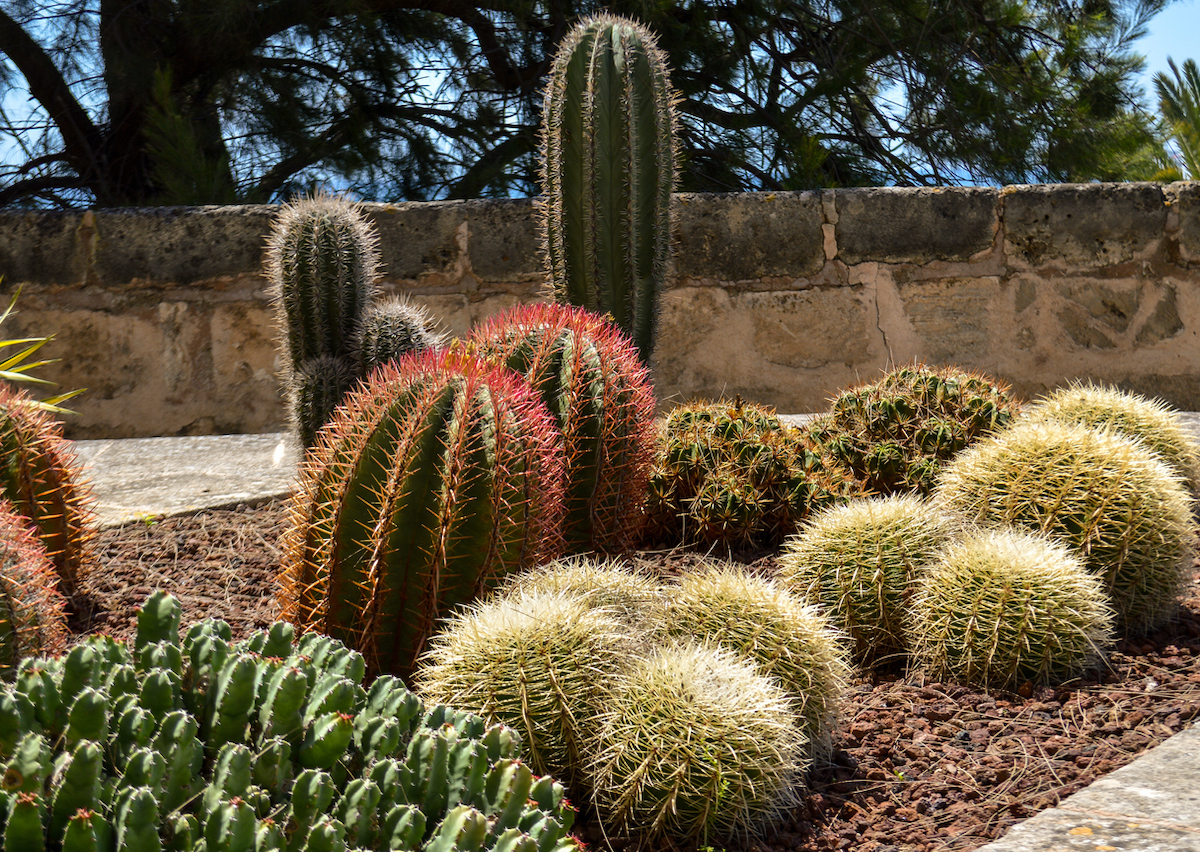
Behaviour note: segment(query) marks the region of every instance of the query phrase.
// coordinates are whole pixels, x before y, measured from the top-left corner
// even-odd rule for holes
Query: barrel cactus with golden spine
[[[373,670],[408,677],[438,620],[493,587],[509,572],[526,569],[560,554],[563,460],[552,420],[532,390],[517,375],[456,351],[416,354],[377,369],[319,434],[316,446],[303,463],[283,544],[282,617],[305,630],[316,630],[339,639],[364,654]]]
[[[1154,453],[1137,440],[1082,425],[1048,421],[1017,424],[961,453],[943,470],[934,499],[970,520],[990,526],[1012,525],[1046,534],[1077,549],[1088,571],[1100,579],[1118,613],[1120,624],[1128,633],[1140,633],[1160,625],[1177,611],[1178,597],[1195,554],[1196,540],[1189,494],[1182,479]]]
[[[827,507],[809,518],[796,535],[788,539],[779,557],[779,580],[802,598],[820,608],[832,623],[852,640],[856,658],[868,663],[894,662],[908,652],[908,606],[916,576],[961,527],[956,519],[916,495],[904,494],[855,500],[843,505]]]
[[[468,340],[483,357],[494,359],[525,377],[542,396],[563,435],[567,483],[564,535],[568,552],[587,550],[618,551],[628,548],[638,527],[656,438],[653,422],[654,397],[647,372],[628,338],[612,322],[579,307],[538,304],[521,306],[492,317],[474,330]]]
[[[17,512],[7,500],[0,500],[0,678],[9,679],[22,659],[29,657],[58,655],[65,649],[68,636],[66,625],[66,601],[57,589],[58,579],[54,566],[27,519]]]
[[[918,582],[912,607],[913,657],[933,678],[948,678],[975,684],[1015,688],[1027,682],[1035,684],[1058,683],[1076,676],[1102,662],[1112,641],[1114,615],[1101,582],[1087,571],[1073,549],[1039,534],[1011,529],[976,531],[947,546]]]

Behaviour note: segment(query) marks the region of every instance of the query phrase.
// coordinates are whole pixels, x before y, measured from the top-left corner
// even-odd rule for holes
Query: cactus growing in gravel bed
[[[1130,633],[1144,632],[1161,624],[1176,612],[1178,597],[1196,548],[1190,497],[1181,478],[1154,453],[1137,440],[1078,424],[1027,421],[982,441],[958,456],[942,472],[935,498],[952,511],[989,526],[1012,525],[1047,534],[1077,549],[1088,572],[1100,579],[1118,614],[1121,626]]]
[[[507,573],[528,568],[560,554],[562,453],[552,420],[528,385],[516,375],[456,351],[417,354],[377,369],[328,424],[302,466],[283,547],[282,617],[307,630],[319,630],[363,651],[373,671],[408,676],[437,620],[496,585]]]
[[[908,605],[916,575],[950,539],[961,525],[950,515],[913,494],[862,499],[827,508],[812,516],[794,537],[789,538],[779,557],[779,579],[800,597],[820,607],[831,622],[853,640],[856,659],[872,663],[889,661],[907,652]]]
[[[549,777],[537,779],[520,760],[519,738],[510,730],[443,706],[426,707],[396,679],[382,676],[363,689],[364,659],[332,639],[309,633],[295,643],[292,626],[280,622],[235,644],[224,621],[201,621],[179,639],[179,607],[171,597],[155,592],[140,612],[137,639],[132,648],[102,636],[88,639],[62,657],[25,660],[14,683],[0,689],[0,760],[4,760],[4,848],[274,850],[285,852],[410,849],[564,852],[577,846],[568,834],[573,818],[560,785]]]
[[[935,678],[949,677],[970,683],[1016,688],[1026,682],[1037,684],[1062,682],[1101,662],[1111,644],[1114,614],[1100,581],[1088,573],[1072,548],[1039,535],[1017,530],[983,531],[970,534],[945,548],[919,581],[912,606],[913,658]]]
[[[542,396],[563,435],[567,484],[564,535],[567,552],[584,550],[621,551],[629,545],[640,521],[655,438],[653,420],[654,398],[648,375],[630,342],[615,325],[581,308],[542,304],[519,307],[492,317],[472,332],[468,342],[477,347],[481,356],[499,361],[524,376]]]
[[[803,430],[814,443],[850,469],[868,491],[884,494],[904,492],[930,493],[940,467],[974,440],[1009,424],[1019,409],[1005,385],[983,375],[954,368],[932,368],[921,364],[896,369],[877,381],[842,392],[833,402],[832,411],[813,420]]]
[[[59,654],[64,648],[67,640],[66,619],[66,601],[57,589],[58,579],[53,565],[27,519],[15,511],[10,503],[0,500],[0,678],[9,679],[21,659],[33,656]]]

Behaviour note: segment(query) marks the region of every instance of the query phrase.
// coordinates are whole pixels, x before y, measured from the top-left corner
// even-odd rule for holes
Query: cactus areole
[[[648,364],[653,344],[657,296],[663,286],[670,247],[670,199],[674,178],[674,105],[665,58],[648,29],[633,21],[607,14],[584,21],[565,38],[555,58],[544,106],[542,195],[545,256],[556,300],[610,315],[632,337],[642,361]]]
[[[379,368],[347,401],[319,436],[302,469],[284,547],[283,617],[304,629],[321,631],[361,651],[374,671],[408,677],[437,620],[484,592],[511,571],[525,569],[557,555],[561,545],[563,460],[552,420],[532,389],[516,375],[456,351],[422,353]]]

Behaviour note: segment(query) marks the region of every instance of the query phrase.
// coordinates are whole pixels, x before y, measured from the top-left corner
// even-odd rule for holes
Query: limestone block
[[[83,280],[86,265],[79,243],[80,226],[85,214],[75,211],[36,211],[0,210],[0,270],[5,292],[9,292],[17,286],[29,282],[65,285]]]
[[[1179,225],[1176,237],[1178,242],[1181,258],[1188,262],[1200,261],[1200,182],[1188,181],[1172,184],[1170,189],[1175,198],[1175,206],[1178,217]]]
[[[860,188],[833,191],[837,215],[835,238],[838,258],[849,265],[872,261],[924,264],[933,261],[965,261],[991,247],[998,225],[997,189],[989,188],[956,187],[948,188]]]
[[[469,227],[469,250],[472,270],[480,282],[503,282],[539,280],[545,276],[541,255],[536,208],[532,199],[504,199],[467,202]]]
[[[1158,283],[1127,279],[1104,280],[1073,279],[1056,283],[1053,288],[1052,310],[1068,343],[1079,347],[1104,349],[1152,346],[1168,340],[1183,331],[1184,326],[1180,316],[1176,288],[1172,283]]]
[[[903,311],[917,340],[916,349],[921,359],[933,365],[963,365],[976,362],[990,348],[995,324],[995,306],[1002,293],[999,279],[994,277],[977,278],[955,278],[897,285]]]
[[[438,202],[426,203],[405,202],[396,204],[364,204],[364,210],[372,219],[379,234],[380,253],[385,278],[392,281],[418,282],[427,286],[453,287],[458,284],[469,265],[467,254],[467,208],[462,202]]]
[[[279,335],[272,310],[264,303],[237,303],[217,306],[213,311],[210,321],[214,399],[216,406],[227,415],[242,422],[246,428],[238,431],[256,432],[285,424],[286,416],[283,405],[284,397],[279,373],[281,367]]]
[[[771,276],[805,277],[818,273],[825,262],[820,196],[814,193],[780,193],[710,194],[679,193],[675,199],[677,245],[673,270],[682,279],[692,278],[731,282],[755,280]]]
[[[1151,253],[1161,246],[1168,212],[1162,187],[1158,184],[1131,183],[1124,184],[1040,185],[1007,187],[1001,192],[1005,235],[1005,250],[1010,263],[1028,268],[1093,269],[1120,264]]]

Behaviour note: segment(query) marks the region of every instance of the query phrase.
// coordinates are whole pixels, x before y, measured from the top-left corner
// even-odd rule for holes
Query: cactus
[[[308,634],[295,643],[291,626],[279,623],[235,645],[222,622],[200,622],[179,638],[179,606],[171,597],[156,592],[143,606],[134,647],[97,637],[75,647],[67,657],[23,660],[15,683],[0,688],[0,730],[12,732],[0,745],[5,781],[4,848],[274,850],[296,852],[323,849],[379,850],[424,848],[566,852],[578,846],[568,834],[574,819],[561,784],[548,777],[535,778],[521,759],[520,738],[511,730],[442,705],[426,707],[396,679],[383,675],[363,689],[363,658],[332,639]],[[184,708],[158,716],[159,708],[141,704],[153,692],[144,685],[162,676],[178,682],[180,707],[203,707],[203,721]],[[87,717],[91,736],[71,744],[60,718]],[[231,689],[237,692],[241,725],[224,723]],[[134,681],[121,686],[105,670],[131,672]],[[458,845],[464,820],[482,828]],[[299,692],[275,688],[283,682],[303,684]],[[126,752],[122,743],[132,736],[139,743]],[[318,750],[320,766],[305,766]]]
[[[614,325],[580,308],[540,304],[519,307],[495,316],[473,331],[469,341],[478,347],[481,356],[497,360],[524,376],[540,394],[557,422],[564,440],[567,488],[564,533],[568,553],[583,550],[620,551],[629,546],[639,524],[655,437],[653,422],[654,398],[647,374],[630,342]]]
[[[956,519],[917,496],[906,494],[855,500],[844,505],[828,507],[811,517],[795,536],[788,539],[779,557],[779,580],[809,603],[819,606],[832,623],[852,639],[856,659],[872,664],[896,659],[907,652],[908,605],[916,576],[960,528]]]
[[[81,582],[94,565],[91,543],[94,533],[91,490],[81,478],[74,452],[62,437],[60,426],[24,392],[0,385],[0,496],[10,501],[14,508],[30,521],[55,568],[60,593],[69,600],[76,596]]]
[[[881,380],[845,391],[834,400],[831,412],[814,419],[804,429],[809,439],[851,470],[869,492],[888,494],[907,492],[927,494],[932,490],[938,471],[947,461],[973,441],[1009,424],[1019,409],[1005,385],[987,376],[954,368],[934,368],[915,364],[887,373]]]
[[[382,364],[398,360],[404,355],[439,348],[443,343],[443,336],[433,330],[433,323],[426,311],[414,304],[397,296],[375,302],[369,306],[363,316],[355,344],[358,362],[358,376],[365,377]]]
[[[1077,424],[1027,422],[1017,424],[963,452],[944,469],[934,498],[950,510],[989,526],[1012,525],[1044,533],[1077,549],[1089,573],[1099,578],[1114,604],[1125,631],[1136,633],[1152,629],[1171,617],[1196,547],[1196,536],[1192,525],[1191,502],[1182,480],[1159,457],[1137,440]]]
[[[426,701],[450,704],[474,712],[492,722],[504,724],[521,733],[533,771],[558,777],[577,795],[586,794],[585,743],[594,734],[593,723],[605,683],[623,666],[635,647],[635,635],[625,624],[583,597],[568,592],[536,591],[524,594],[504,595],[454,616],[443,632],[435,637],[416,677],[416,690]]]
[[[1129,392],[1088,383],[1079,383],[1057,390],[1032,404],[1024,411],[1022,419],[1029,421],[1050,420],[1067,423],[1081,423],[1092,427],[1111,428],[1120,433],[1140,440],[1157,453],[1187,481],[1193,493],[1200,491],[1200,445],[1180,422],[1176,413],[1163,403]]]
[[[813,759],[826,759],[832,754],[832,736],[842,695],[851,674],[838,635],[829,625],[825,618],[775,581],[752,576],[731,564],[706,561],[682,574],[671,591],[665,621],[669,635],[708,642],[742,655],[758,666],[761,673],[779,683],[792,700]]]
[[[583,21],[565,37],[555,56],[545,97],[542,142],[543,247],[555,300],[612,315],[616,324],[631,337],[644,364],[649,364],[654,340],[658,296],[664,285],[671,244],[670,206],[675,164],[675,127],[674,100],[665,59],[647,28],[631,20],[604,14]]]
[[[33,656],[61,654],[66,642],[66,601],[57,589],[58,581],[57,574],[42,545],[24,517],[18,514],[8,502],[0,500],[0,678],[10,679],[21,659]]]
[[[1100,662],[1111,644],[1114,615],[1100,581],[1087,572],[1071,548],[1036,533],[1009,530],[975,532],[947,546],[918,581],[912,606],[914,659],[934,678],[952,678],[970,683],[1015,688],[1027,682],[1038,684],[1061,682],[1076,676]]]
[[[597,811],[610,829],[638,836],[646,847],[660,841],[684,845],[752,833],[799,800],[807,745],[792,702],[778,685],[758,673],[754,664],[718,647],[687,644],[663,646],[645,658],[637,659],[617,679],[602,706],[593,768]]]
[[[283,543],[282,618],[305,630],[319,630],[363,652],[371,670],[408,677],[438,619],[496,585],[504,575],[558,555],[560,548],[562,457],[551,417],[520,377],[456,351],[416,354],[377,369],[327,425],[303,465]]]

